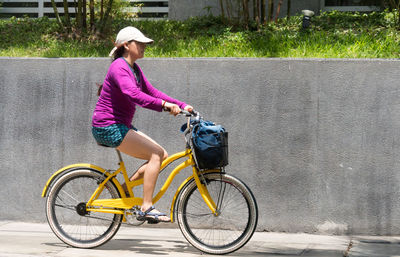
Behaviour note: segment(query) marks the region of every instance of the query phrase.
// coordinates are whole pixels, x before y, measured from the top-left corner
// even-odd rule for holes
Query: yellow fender
[[[46,197],[51,184],[52,184],[59,175],[66,171],[73,171],[80,168],[86,168],[90,169],[95,170],[104,174],[106,175],[104,176],[108,176],[111,174],[104,169],[98,166],[92,164],[84,163],[76,163],[78,164],[74,164],[66,166],[60,169],[53,174],[48,180],[42,192],[42,197]],[[122,197],[126,197],[125,193],[117,179],[113,178],[111,180],[116,186],[121,196]]]
[[[172,200],[170,211],[170,216],[172,224],[174,221],[174,212],[175,203],[179,194],[181,191],[185,186],[188,183],[193,179],[194,181],[194,177],[193,175],[189,177],[183,182],[181,184],[178,188]],[[217,169],[213,169],[215,170],[208,170],[202,171],[199,173],[203,174],[219,172],[221,172],[221,170]]]

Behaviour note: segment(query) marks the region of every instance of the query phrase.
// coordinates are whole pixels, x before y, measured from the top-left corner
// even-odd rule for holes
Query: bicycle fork
[[[200,194],[207,205],[215,216],[219,216],[219,210],[218,206],[211,197],[207,188],[205,179],[203,178],[204,183],[202,183],[198,174],[199,174],[197,168],[193,167],[193,176],[195,180],[197,186],[199,190]],[[220,201],[220,199],[218,199],[218,204]]]

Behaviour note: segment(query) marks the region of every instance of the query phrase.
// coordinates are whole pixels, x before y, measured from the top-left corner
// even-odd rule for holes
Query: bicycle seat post
[[[120,151],[116,149],[117,155],[118,153],[119,162],[122,163],[123,162],[122,157]]]

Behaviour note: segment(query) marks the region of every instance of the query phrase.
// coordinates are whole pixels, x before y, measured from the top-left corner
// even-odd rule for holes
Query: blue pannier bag
[[[215,125],[214,122],[201,120],[194,125],[192,132],[192,140],[194,153],[199,170],[200,169],[210,169],[214,168],[223,167],[228,164],[228,134],[225,130],[221,125]]]

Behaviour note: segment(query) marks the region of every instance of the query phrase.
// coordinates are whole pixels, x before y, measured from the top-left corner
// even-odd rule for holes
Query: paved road
[[[47,224],[8,222],[0,222],[0,257],[47,257],[51,256],[60,257],[105,257],[116,256],[120,257],[133,256],[137,257],[166,256],[185,256],[189,257],[196,256],[209,256],[200,252],[187,243],[179,230],[175,228],[158,228],[154,226],[135,227],[123,226],[112,240],[104,245],[95,249],[78,249],[68,247],[53,234]],[[248,244],[238,251],[228,256],[319,256],[323,257],[338,256],[377,256],[400,256],[400,237],[384,237],[340,236],[278,233],[256,232]]]

